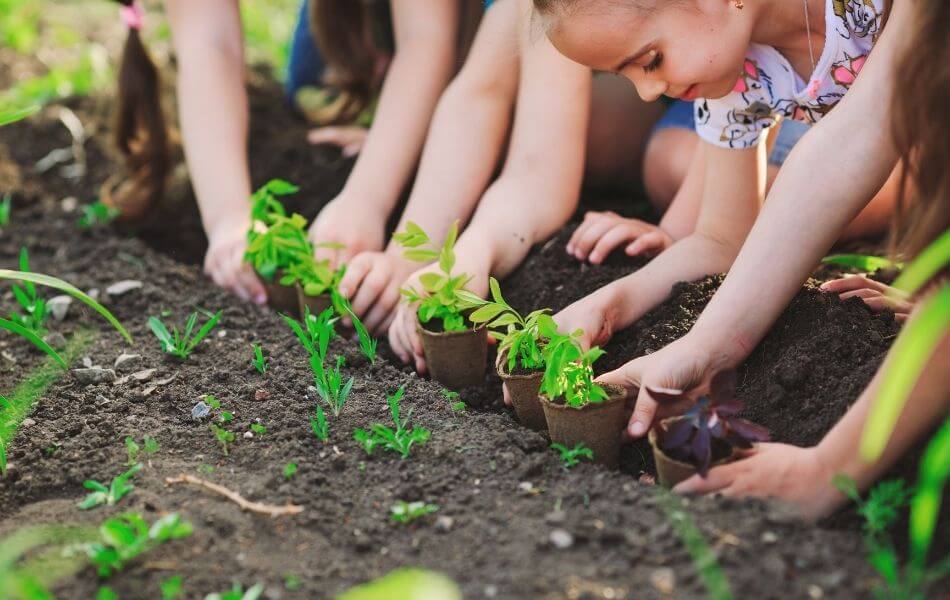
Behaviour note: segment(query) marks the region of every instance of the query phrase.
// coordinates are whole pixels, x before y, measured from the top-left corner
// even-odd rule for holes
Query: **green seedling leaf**
[[[266,432],[266,427],[258,423],[252,423],[250,426],[251,431],[255,434],[259,436],[263,436]]]
[[[5,227],[9,225],[12,211],[12,197],[9,193],[5,193],[2,200],[0,203],[0,228]]]
[[[39,104],[20,109],[6,110],[0,113],[0,127],[8,125],[26,118],[35,114],[40,110],[41,106]]]
[[[160,589],[162,600],[177,600],[184,597],[183,586],[183,579],[181,575],[175,575],[163,581],[160,585]]]
[[[887,258],[869,255],[857,254],[838,254],[828,256],[822,259],[823,264],[839,265],[849,267],[866,272],[873,272],[882,269],[901,268],[901,263],[895,262]]]
[[[97,226],[109,224],[119,216],[120,212],[118,209],[107,205],[100,201],[97,201],[90,204],[82,206],[80,210],[81,215],[77,222],[77,226],[81,229],[89,229]]]
[[[946,231],[932,243],[913,261],[909,264],[894,282],[893,287],[908,293],[913,294],[920,290],[925,284],[929,282],[943,269],[950,263],[950,231]]]
[[[4,319],[0,318],[0,329],[4,329],[12,332],[22,337],[55,360],[63,369],[67,368],[66,362],[49,344],[39,337],[31,330],[17,323]]]
[[[222,449],[223,456],[228,456],[230,446],[235,440],[235,434],[213,423],[210,423],[209,427]]]
[[[925,450],[920,466],[916,492],[911,501],[910,527],[911,555],[911,562],[917,570],[923,571],[927,563],[927,558],[936,529],[943,496],[943,491],[950,476],[950,419],[946,419]]]
[[[78,506],[83,511],[103,505],[114,506],[126,495],[134,489],[133,485],[127,482],[143,468],[143,464],[136,464],[126,472],[114,478],[109,487],[93,480],[84,481],[84,487],[91,491]]]
[[[328,440],[329,432],[326,416],[321,406],[317,405],[315,409],[315,416],[311,418],[310,422],[313,433],[320,441],[325,442]]]
[[[245,591],[240,584],[235,583],[231,590],[221,593],[213,593],[206,596],[204,600],[258,600],[261,596],[264,590],[263,584],[257,584]]]
[[[436,505],[419,501],[413,502],[407,502],[400,500],[391,506],[390,511],[390,517],[393,522],[398,524],[405,525],[430,514],[437,512],[440,508]]]
[[[459,587],[456,583],[444,575],[430,571],[418,569],[400,569],[390,573],[383,577],[363,585],[350,589],[339,596],[336,600],[436,600],[462,600],[463,596]]]
[[[254,355],[252,360],[252,364],[261,375],[266,374],[267,368],[267,360],[263,354],[262,348],[260,344],[254,343],[252,347]]]
[[[192,334],[198,318],[198,313],[194,312],[189,315],[183,332],[179,333],[178,329],[173,327],[171,332],[159,317],[153,316],[148,319],[148,324],[151,330],[160,343],[163,352],[181,359],[187,359],[197,346],[219,322],[222,311],[212,314],[196,333]]]
[[[559,443],[552,443],[551,448],[557,451],[564,465],[565,469],[569,469],[579,464],[582,459],[593,460],[594,456],[593,451],[582,443],[578,443],[574,448],[569,448]]]
[[[403,460],[408,457],[413,446],[424,444],[430,438],[430,432],[423,428],[410,428],[411,410],[404,420],[400,418],[400,403],[405,390],[404,386],[387,398],[395,429],[379,424],[373,424],[369,430],[360,429],[354,430],[354,438],[368,455],[372,455],[375,449],[379,447],[391,452],[398,453]]]
[[[150,526],[141,515],[134,513],[126,513],[106,520],[99,527],[99,541],[84,544],[79,547],[97,568],[100,577],[109,577],[122,570],[130,562],[142,554],[168,541],[189,537],[193,530],[190,524],[181,520],[176,512],[161,518]]]
[[[283,469],[283,475],[286,480],[292,479],[298,471],[298,467],[297,463],[293,462],[288,462]]]
[[[373,338],[362,322],[352,309],[350,302],[343,296],[336,294],[335,301],[342,308],[342,314],[348,315],[357,333],[361,352],[374,365],[377,355],[377,340]]]

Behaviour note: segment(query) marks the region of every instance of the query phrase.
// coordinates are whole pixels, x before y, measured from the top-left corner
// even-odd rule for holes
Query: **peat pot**
[[[554,403],[542,395],[540,398],[547,424],[551,441],[572,449],[580,442],[591,449],[594,455],[593,462],[612,468],[618,467],[621,435],[629,417],[629,412],[626,407],[626,391],[622,388],[610,385],[602,385],[609,396],[603,403],[589,404],[579,408]]]
[[[420,336],[428,369],[433,379],[449,389],[456,390],[481,384],[484,380],[487,358],[487,331],[482,327],[462,331],[442,332],[433,332],[425,328],[417,321],[417,330]]]

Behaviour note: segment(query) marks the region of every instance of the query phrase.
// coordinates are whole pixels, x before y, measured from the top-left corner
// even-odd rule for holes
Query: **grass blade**
[[[0,328],[10,331],[24,338],[58,362],[63,369],[67,368],[66,362],[51,346],[31,330],[10,320],[0,318]]]
[[[835,254],[823,258],[821,262],[827,264],[850,267],[867,272],[872,272],[880,269],[901,268],[902,264],[883,257],[860,254]]]
[[[893,287],[913,294],[928,282],[950,262],[950,231],[947,231],[925,249],[909,264],[895,281]]]

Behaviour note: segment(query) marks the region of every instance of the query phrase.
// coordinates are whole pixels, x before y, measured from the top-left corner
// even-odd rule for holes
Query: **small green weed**
[[[315,406],[315,416],[310,418],[310,422],[313,433],[320,441],[325,442],[328,440],[329,432],[328,424],[325,413],[320,405]]]
[[[253,354],[252,363],[256,370],[262,375],[266,374],[268,367],[267,359],[264,357],[262,348],[259,343],[252,344]]]
[[[140,453],[144,453],[147,456],[154,454],[159,450],[159,444],[154,438],[146,436],[140,446],[132,437],[128,436],[124,439],[127,455],[127,465],[131,466],[139,462]]]
[[[558,443],[553,443],[550,447],[558,452],[565,468],[569,469],[581,463],[581,459],[592,460],[594,459],[593,451],[582,443],[578,443],[574,448],[569,448],[562,444]]]
[[[292,479],[296,474],[298,470],[298,464],[292,461],[286,464],[283,469],[283,477],[287,480]]]
[[[430,433],[427,429],[416,427],[410,429],[409,424],[411,418],[412,410],[408,412],[405,419],[400,419],[400,403],[405,390],[404,385],[387,399],[395,429],[379,424],[373,424],[369,431],[358,429],[354,431],[354,437],[368,455],[372,454],[377,447],[381,447],[385,450],[400,454],[403,459],[409,456],[412,446],[416,444],[422,445],[430,438]]]
[[[221,310],[209,316],[207,320],[198,330],[194,332],[198,317],[198,312],[193,312],[188,318],[183,332],[180,334],[176,326],[170,332],[162,320],[155,316],[148,318],[148,325],[160,342],[163,351],[169,355],[185,360],[219,322],[222,312]]]
[[[119,211],[115,208],[107,205],[100,201],[97,201],[80,207],[80,216],[76,224],[79,229],[89,229],[100,226],[109,224],[119,216]]]
[[[129,481],[135,474],[142,470],[143,466],[140,462],[120,475],[116,476],[108,487],[96,480],[86,480],[83,485],[85,489],[92,490],[80,504],[77,507],[85,511],[102,505],[114,506],[126,495],[135,488]]]
[[[81,549],[97,569],[100,577],[109,577],[122,570],[130,562],[139,556],[166,542],[190,536],[194,530],[190,524],[182,520],[177,513],[172,513],[158,519],[151,526],[139,513],[125,513],[104,521],[99,528],[100,541],[81,545]]]
[[[393,522],[404,525],[408,524],[420,518],[438,511],[439,506],[419,501],[411,502],[407,502],[400,500],[391,506],[390,511],[390,517]]]
[[[162,600],[177,600],[184,597],[183,584],[183,579],[181,575],[174,575],[163,581],[160,585],[160,591]]]

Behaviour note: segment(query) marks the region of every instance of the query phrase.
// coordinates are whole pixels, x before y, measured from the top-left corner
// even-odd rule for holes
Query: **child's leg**
[[[685,180],[699,141],[694,129],[693,103],[678,101],[668,108],[654,127],[645,151],[643,170],[643,179],[649,200],[660,213],[667,210]]]
[[[302,87],[319,85],[325,68],[325,64],[310,30],[309,21],[309,0],[302,0],[290,47],[290,52],[285,92],[288,101],[293,105],[296,94]]]

